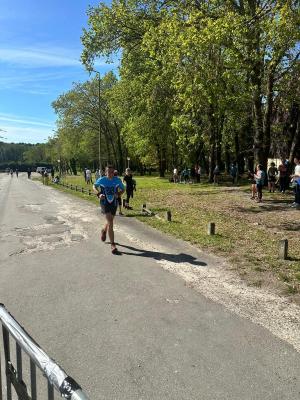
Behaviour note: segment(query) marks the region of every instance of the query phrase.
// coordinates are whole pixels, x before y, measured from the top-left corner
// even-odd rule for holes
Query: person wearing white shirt
[[[295,169],[294,173],[291,177],[294,184],[295,196],[295,200],[291,207],[298,209],[300,209],[300,159],[299,157],[295,157],[294,160],[295,165]]]

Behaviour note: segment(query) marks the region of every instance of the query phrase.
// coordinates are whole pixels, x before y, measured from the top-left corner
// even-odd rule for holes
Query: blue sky
[[[87,26],[87,18],[86,11],[89,5],[97,5],[100,1],[90,0],[0,0],[0,135],[5,142],[12,142],[41,143],[47,141],[48,137],[53,135],[56,117],[50,103],[55,100],[58,96],[72,87],[72,82],[88,80],[89,76],[80,63],[80,57],[82,49],[80,38],[82,34],[82,28]],[[105,64],[104,60],[99,60],[95,68],[102,73],[118,67],[113,64]],[[109,0],[104,1],[109,4]]]

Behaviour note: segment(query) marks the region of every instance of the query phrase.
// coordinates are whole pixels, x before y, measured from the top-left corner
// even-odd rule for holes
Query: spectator
[[[288,172],[286,164],[285,159],[283,159],[282,158],[281,163],[278,168],[279,174],[279,181],[280,191],[281,193],[285,193],[286,188],[287,184],[287,172]]]
[[[294,158],[295,168],[294,174],[291,176],[292,180],[292,183],[294,187],[295,195],[295,200],[291,207],[298,209],[300,209],[300,159],[298,156]]]
[[[191,182],[194,184],[196,180],[196,171],[195,166],[192,166],[190,170],[190,174]]]
[[[91,177],[91,171],[90,169],[86,169],[85,171],[86,177],[86,184],[90,184],[92,180]]]
[[[173,181],[174,183],[178,183],[179,179],[178,174],[178,169],[175,167],[173,171]]]
[[[236,180],[237,174],[237,168],[235,164],[233,162],[230,167],[230,173],[232,180],[232,184],[234,184]]]
[[[181,173],[181,182],[184,182],[185,184],[188,183],[189,177],[189,173],[187,169],[188,168],[184,168],[182,172]]]
[[[132,172],[131,172],[130,168],[126,168],[125,173],[125,175],[122,181],[126,183],[126,197],[125,208],[130,209],[132,209],[132,207],[130,207],[129,202],[130,198],[133,198],[133,193],[135,189],[135,182],[133,178]]]
[[[266,175],[261,164],[258,164],[256,170],[256,174],[254,174],[254,176],[256,183],[257,198],[257,202],[262,202],[262,191],[264,184],[266,176]]]
[[[220,170],[218,165],[216,165],[215,169],[214,167],[213,176],[214,184],[218,184],[219,182]]]
[[[272,191],[273,193],[275,192],[275,188],[276,176],[278,173],[278,171],[276,167],[274,162],[272,162],[267,174],[268,176],[268,186],[270,194]]]
[[[122,200],[121,195],[118,191],[118,194],[117,200],[119,211],[119,215],[123,215],[122,210]],[[114,170],[114,177],[118,177],[118,171],[116,170]]]
[[[256,199],[257,192],[256,189],[256,181],[254,177],[254,176],[256,172],[257,171],[253,172],[252,173],[249,169],[248,174],[248,179],[250,180],[251,184],[251,199]]]
[[[196,181],[198,183],[200,183],[200,167],[199,165],[195,165]]]
[[[45,170],[43,174],[43,183],[46,185],[50,184],[49,183],[49,175],[47,170]]]

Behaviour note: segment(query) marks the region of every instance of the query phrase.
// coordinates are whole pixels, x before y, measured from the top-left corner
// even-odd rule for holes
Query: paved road
[[[300,355],[289,345],[275,337],[265,329],[230,312],[222,306],[211,301],[185,285],[184,280],[162,269],[162,263],[182,263],[208,269],[214,261],[187,245],[166,237],[129,218],[117,217],[117,237],[122,253],[119,257],[111,255],[109,245],[99,241],[101,217],[96,206],[28,180],[22,173],[18,178],[0,174],[0,255],[0,300],[53,358],[84,387],[92,399],[121,400],[172,400],[251,400],[284,400],[300,398],[299,368]],[[165,251],[156,251],[163,246]]]

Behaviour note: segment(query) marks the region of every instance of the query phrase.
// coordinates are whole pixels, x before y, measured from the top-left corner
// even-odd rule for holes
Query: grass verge
[[[134,217],[161,231],[187,241],[201,248],[225,257],[236,271],[249,285],[260,287],[266,286],[289,296],[295,301],[300,303],[300,224],[300,212],[288,207],[288,203],[292,201],[292,194],[286,195],[264,193],[264,202],[259,204],[250,199],[248,185],[238,187],[230,186],[216,186],[205,183],[191,185],[187,184],[174,184],[165,179],[154,177],[136,177],[137,189],[131,202],[134,210],[125,210],[125,216]],[[284,261],[279,259],[279,241],[283,239],[289,239],[289,259]],[[91,185],[86,185],[82,177],[69,176],[65,178],[65,183],[76,185],[91,189]],[[95,196],[90,196],[54,185],[57,189],[69,192],[81,198],[97,203]],[[140,210],[143,202],[161,218],[141,216]],[[216,225],[216,234],[212,236],[207,235],[207,224],[213,221]],[[172,214],[172,222],[167,222],[164,215],[168,209]]]

